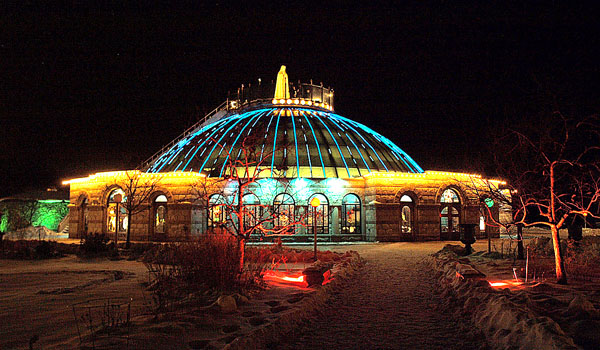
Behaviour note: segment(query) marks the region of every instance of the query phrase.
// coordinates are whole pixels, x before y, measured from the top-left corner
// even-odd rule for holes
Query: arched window
[[[446,189],[442,194],[440,201],[442,203],[460,203],[460,200],[458,194],[452,189]]]
[[[154,234],[165,234],[166,232],[167,205],[167,197],[162,194],[155,198],[153,203],[154,223]]]
[[[440,213],[440,222],[441,240],[455,240],[459,239],[460,225],[460,199],[456,191],[452,189],[446,189],[442,194],[440,200],[441,204]]]
[[[294,218],[295,202],[292,196],[286,193],[279,193],[275,198],[273,202],[273,208],[274,220],[273,224],[276,230],[287,228],[285,232],[293,231],[293,228],[289,226],[294,222]]]
[[[89,220],[88,219],[89,213],[88,204],[89,202],[87,197],[84,197],[81,201],[80,208],[79,229],[79,233],[82,237],[83,236],[87,235],[88,231],[88,224]]]
[[[327,197],[321,194],[314,194],[309,198],[308,203],[312,202],[313,198],[318,198],[320,203],[318,207],[313,207],[309,203],[309,211],[307,232],[312,235],[314,235],[314,229],[316,228],[318,234],[329,234],[329,205]]]
[[[214,194],[209,197],[208,204],[208,211],[207,215],[208,219],[208,228],[215,228],[224,227],[226,222],[225,207],[225,202],[223,197],[219,194]]]
[[[357,195],[353,194],[347,194],[342,201],[341,224],[341,234],[361,234],[361,204],[360,199]]]
[[[261,214],[261,207],[259,198],[255,194],[251,193],[246,193],[242,198],[242,202],[244,206],[244,221],[243,221],[245,229],[256,226],[259,221]]]
[[[128,200],[123,190],[119,188],[115,188],[117,189],[112,190],[108,197],[107,206],[107,231],[112,232],[125,233],[128,225],[127,216],[126,210],[123,204]]]
[[[400,223],[401,233],[407,235],[412,234],[413,230],[413,223],[414,203],[413,199],[409,196],[405,194],[400,199],[401,204],[400,217]]]

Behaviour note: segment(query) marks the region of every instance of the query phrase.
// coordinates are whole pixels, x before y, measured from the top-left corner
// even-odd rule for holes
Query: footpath
[[[346,289],[330,299],[330,304],[299,328],[277,343],[270,345],[270,349],[284,350],[295,349],[458,349],[464,350],[489,348],[481,334],[474,331],[473,325],[453,312],[442,309],[441,291],[436,287],[434,270],[425,261],[426,257],[438,248],[426,244],[397,243],[351,247],[357,250],[367,263]]]

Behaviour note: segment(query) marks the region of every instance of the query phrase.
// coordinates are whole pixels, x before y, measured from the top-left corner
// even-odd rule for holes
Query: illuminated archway
[[[281,193],[274,197],[273,206],[273,213],[274,217],[273,224],[275,232],[284,231],[279,233],[292,233],[294,228],[290,226],[294,222],[295,210],[295,202],[292,196],[286,193]]]
[[[115,188],[109,193],[107,201],[107,227],[106,225],[107,232],[118,233],[125,233],[127,229],[128,224],[127,213],[125,208],[123,204],[128,200],[124,192],[120,187]]]
[[[460,215],[461,207],[460,198],[456,190],[448,187],[442,194],[440,198],[440,236],[442,240],[458,240],[460,235]]]
[[[404,237],[413,235],[414,214],[415,210],[415,203],[412,197],[406,194],[403,194],[400,199],[400,229],[401,233]]]
[[[361,234],[361,202],[359,197],[355,194],[350,193],[345,196],[342,201],[341,220],[341,234]]]
[[[167,207],[168,199],[166,195],[162,194],[157,194],[152,203],[152,225],[154,234],[159,235],[166,235],[167,231],[167,219],[168,211]]]

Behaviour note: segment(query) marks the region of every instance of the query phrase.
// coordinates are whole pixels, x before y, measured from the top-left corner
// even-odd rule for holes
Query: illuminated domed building
[[[283,232],[285,238],[300,241],[312,240],[315,229],[320,240],[333,241],[388,241],[458,239],[461,224],[476,224],[478,236],[498,236],[498,229],[482,224],[481,203],[477,188],[484,189],[491,184],[497,185],[499,181],[483,179],[478,175],[423,170],[411,157],[387,138],[364,125],[334,113],[334,91],[322,85],[288,83],[284,65],[278,75],[277,83],[242,86],[219,107],[149,159],[136,171],[123,171],[100,173],[64,182],[70,185],[70,235],[77,238],[88,232],[123,233],[130,224],[132,240],[179,240],[192,238],[226,225],[223,204],[228,181],[233,175],[254,179],[251,193],[244,193],[243,203],[257,208],[257,216],[271,215],[274,219],[265,223],[266,230],[292,222],[298,223]],[[152,185],[128,223],[123,209],[134,176]],[[199,184],[212,184],[212,193],[198,194]],[[315,211],[308,208],[314,197],[320,199]],[[492,206],[492,214],[497,217],[498,210]],[[258,229],[256,237],[263,236]]]

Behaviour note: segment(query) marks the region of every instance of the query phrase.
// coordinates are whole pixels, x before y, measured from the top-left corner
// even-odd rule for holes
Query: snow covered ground
[[[307,321],[292,328],[287,334],[273,339],[267,346],[272,349],[322,349],[326,348],[373,349],[492,349],[464,311],[448,303],[445,295],[436,282],[436,275],[431,265],[427,263],[429,255],[441,249],[446,242],[409,242],[347,245],[320,245],[318,249],[342,252],[356,250],[367,263],[352,279],[343,283],[341,288],[331,289],[332,294],[318,310],[303,316]],[[149,281],[147,271],[142,263],[134,261],[111,261],[103,259],[83,261],[73,256],[63,258],[37,261],[0,260],[0,349],[27,349],[30,338],[39,337],[33,349],[72,349],[80,343],[71,305],[94,298],[112,297],[130,299],[133,316],[145,313],[147,298],[140,283]],[[277,318],[290,315],[296,301],[311,295],[313,291],[289,289],[270,289],[223,320],[191,311],[181,319],[144,329],[144,339],[159,349],[189,347],[203,335],[219,331],[222,346],[235,337],[244,336],[252,324],[277,324]],[[481,241],[474,245],[475,250],[480,251],[487,249],[487,242]],[[182,335],[179,341],[152,342],[152,339],[178,339],[178,334]],[[131,330],[133,338],[143,330],[139,328]],[[501,241],[495,240],[496,247]]]
[[[440,242],[422,242],[361,245],[352,247],[366,260],[366,265],[356,278],[348,284],[347,288],[331,299],[329,305],[298,329],[276,344],[272,344],[272,349],[452,349],[487,349],[485,340],[466,319],[440,308],[443,301],[436,287],[434,272],[424,260],[428,255],[442,248],[444,244]],[[334,246],[326,246],[322,249],[339,249]]]

